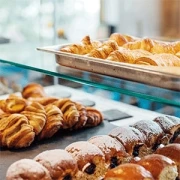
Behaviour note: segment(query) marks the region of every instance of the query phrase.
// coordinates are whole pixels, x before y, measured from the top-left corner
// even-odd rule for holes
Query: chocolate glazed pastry
[[[168,139],[167,143],[164,145],[166,145],[173,142],[180,133],[180,124],[177,124],[177,125],[174,123],[167,117],[160,116],[160,117],[155,118],[153,121],[157,123],[158,123],[158,124],[163,130],[166,135],[167,135]]]
[[[132,156],[141,156],[139,157],[146,155],[148,153],[147,148],[147,147],[144,143],[144,139],[142,138],[143,136],[140,137],[140,132],[136,131],[136,134],[133,129],[134,128],[132,128],[128,126],[123,126],[125,127],[118,127],[113,129],[108,135],[114,138],[115,138],[122,143],[125,148],[127,153],[128,153]]]
[[[94,180],[96,180],[104,177],[106,171],[105,158],[103,152],[96,146],[88,142],[84,141],[78,141],[80,142],[75,142],[66,147],[65,150],[72,154],[73,158],[77,161],[78,167],[81,172],[79,175],[79,179]]]
[[[7,171],[6,176],[6,180],[52,180],[49,173],[47,169],[37,162],[33,160],[29,159],[22,159],[18,161],[17,161],[10,166]]]
[[[164,140],[164,138],[166,138],[165,134],[161,128],[156,122],[149,120],[142,120],[137,122],[131,126],[137,129],[142,133],[143,133],[146,138],[145,141],[146,146],[147,144],[148,150],[149,152],[147,153],[151,153],[154,152],[157,148]]]
[[[105,160],[108,168],[110,169],[115,167],[123,163],[126,163],[130,161],[130,155],[127,153],[126,152],[124,146],[117,140],[107,135],[100,135],[92,137],[87,141],[97,146],[103,152],[105,156]]]
[[[56,149],[54,150],[45,151],[37,155],[34,159],[36,161],[41,164],[46,168],[47,168],[49,172],[52,179],[57,180],[74,180],[78,172],[78,168],[76,160],[74,160],[72,156],[67,151],[60,149]]]

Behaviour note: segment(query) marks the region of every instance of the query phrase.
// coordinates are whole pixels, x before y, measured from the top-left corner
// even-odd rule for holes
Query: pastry
[[[105,156],[105,160],[108,168],[110,169],[115,167],[123,163],[126,163],[130,161],[130,157],[128,153],[126,153],[124,146],[117,140],[107,135],[97,135],[92,137],[87,141],[97,146],[103,152]]]
[[[170,144],[161,148],[158,148],[155,153],[163,155],[169,158],[175,162],[177,166],[178,172],[178,177],[180,180],[180,144],[177,144],[173,143],[175,144]]]
[[[21,93],[23,98],[27,99],[31,97],[42,97],[46,96],[46,94],[43,87],[39,84],[35,83],[30,83],[24,87]]]
[[[96,109],[92,107],[86,107],[87,115],[87,121],[85,125],[85,127],[91,127],[96,126],[103,122],[103,116],[101,112]]]
[[[178,135],[174,141],[173,142],[173,143],[177,143],[180,144],[180,135]]]
[[[134,130],[133,131],[133,128],[126,126],[122,127],[118,127],[113,129],[109,134],[111,137],[115,138],[122,143],[125,148],[127,153],[128,153],[132,156],[140,156],[140,157],[145,155],[149,152],[148,151],[146,144],[143,142],[145,141],[143,135],[140,135],[141,132],[138,133],[138,130]],[[135,133],[134,131],[135,131],[137,132]]]
[[[29,159],[22,159],[18,161],[17,161],[10,165],[7,171],[6,176],[6,180],[52,180],[49,173],[47,169],[37,162],[33,160]]]
[[[29,100],[32,104],[32,102],[37,102],[44,106],[49,105],[47,104],[51,104],[58,100],[58,98],[52,97],[38,97],[40,98],[36,97],[34,98],[28,98],[28,102]]]
[[[47,116],[45,124],[38,138],[40,139],[49,138],[53,136],[62,126],[63,119],[63,115],[60,109],[56,106],[52,104],[48,104],[50,105],[45,106],[46,116]]]
[[[104,177],[106,170],[105,162],[105,158],[103,152],[96,146],[88,142],[84,141],[79,141],[71,144],[66,147],[65,150],[69,152],[77,162],[79,170],[81,171],[81,179],[94,180],[96,180]]]
[[[162,155],[156,154],[150,154],[152,155],[148,155],[137,161],[136,162],[137,164],[142,166],[152,174],[155,180],[175,180],[178,175],[177,168],[177,167],[174,161],[169,158]]]
[[[127,163],[128,164],[124,164],[117,166],[119,167],[113,168],[115,169],[108,170],[105,176],[104,180],[154,180],[154,179],[151,173],[143,167],[137,164]]]
[[[30,145],[33,141],[35,136],[35,134],[33,131],[33,127],[29,124],[28,120],[24,115],[18,114],[12,114],[10,115],[6,117],[6,116],[0,120],[0,144],[2,147],[15,148],[20,148],[30,146]]]
[[[34,159],[37,162],[44,166],[49,172],[52,179],[57,180],[73,180],[78,172],[78,170],[77,163],[67,151],[60,149],[53,149],[55,150],[51,150],[45,151],[37,155]]]
[[[40,104],[36,102],[33,102],[33,103],[26,107],[24,111],[21,112],[21,114],[25,115],[27,118],[29,122],[29,123],[33,128],[33,130],[37,136],[40,132],[41,132],[45,125],[46,121],[46,112],[43,106]]]
[[[5,99],[1,99],[0,102],[0,109],[5,112],[6,110],[6,100]]]

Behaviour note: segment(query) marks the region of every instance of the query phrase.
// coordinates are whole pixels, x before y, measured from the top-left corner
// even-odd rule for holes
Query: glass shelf
[[[11,44],[0,45],[0,68],[7,65],[11,65],[16,66],[21,68],[35,71],[43,73],[49,75],[79,83],[95,87],[123,94],[134,97],[150,100],[153,102],[157,102],[173,106],[180,107],[180,92],[165,89],[151,86],[144,84],[111,77],[102,75],[73,69],[61,66],[56,64],[54,55],[42,52],[37,51],[36,48],[42,46],[41,44],[37,43],[21,43],[17,44],[9,43]],[[164,83],[166,82],[161,82]]]

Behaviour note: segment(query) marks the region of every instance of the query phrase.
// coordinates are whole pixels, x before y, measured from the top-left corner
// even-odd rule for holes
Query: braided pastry
[[[65,129],[69,129],[73,127],[78,121],[79,117],[79,113],[76,107],[74,102],[67,98],[63,99],[61,99],[55,102],[54,101],[54,105],[55,105],[62,111],[63,115],[63,128]]]
[[[32,104],[26,107],[24,111],[21,112],[21,114],[25,115],[28,119],[29,120],[29,124],[32,126],[35,133],[37,135],[41,132],[46,122],[46,113],[44,107],[40,104],[36,102],[33,102]]]
[[[86,107],[87,115],[87,121],[85,125],[85,127],[91,127],[99,125],[103,120],[103,114],[102,116],[101,112],[94,108],[90,107]]]
[[[35,83],[31,83],[29,84],[23,88],[22,92],[21,93],[23,98],[27,99],[31,97],[42,97],[46,96],[46,94],[43,87],[39,84]]]
[[[10,116],[2,118],[0,121],[0,140],[1,144],[3,147],[14,148],[20,148],[29,146],[33,141],[35,136],[35,134],[33,131],[33,127],[28,123],[28,119],[23,115],[19,114],[11,114]]]
[[[63,115],[61,111],[57,106],[50,104],[46,106],[45,105],[45,109],[47,117],[45,125],[42,130],[39,136],[39,139],[49,138],[53,136],[62,126],[63,119]]]

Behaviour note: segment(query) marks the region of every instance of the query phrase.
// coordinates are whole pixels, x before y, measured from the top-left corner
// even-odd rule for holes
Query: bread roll
[[[115,169],[108,170],[105,176],[104,180],[154,180],[154,179],[151,173],[143,167],[137,164],[127,163],[128,164],[124,164],[117,166],[119,167],[113,168]]]
[[[103,152],[96,146],[88,142],[84,141],[79,141],[71,144],[66,147],[65,150],[72,154],[73,158],[77,161],[78,167],[81,172],[81,177],[79,177],[80,179],[95,180],[99,179],[104,177],[106,170],[105,158]]]
[[[36,161],[42,165],[46,168],[47,168],[49,172],[52,179],[63,180],[70,179],[74,179],[78,171],[77,163],[67,151],[60,149],[53,149],[55,150],[51,150],[45,151],[37,155],[34,159]]]
[[[33,160],[29,159],[22,159],[18,161],[17,161],[9,166],[9,167],[6,174],[6,180],[52,180],[49,173],[47,169],[37,162]]]
[[[123,163],[129,162],[130,160],[130,155],[127,153],[126,152],[124,146],[117,140],[107,135],[96,135],[98,136],[94,136],[88,140],[91,143],[97,146],[103,152],[105,156],[105,160],[108,168],[113,168]]]

